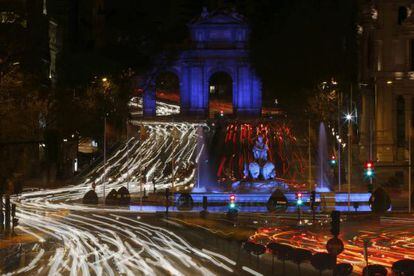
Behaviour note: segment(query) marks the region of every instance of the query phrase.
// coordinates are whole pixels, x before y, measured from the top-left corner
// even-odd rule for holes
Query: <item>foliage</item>
[[[337,121],[338,108],[337,104],[338,98],[338,93],[337,86],[329,85],[325,82],[321,84],[317,88],[308,99],[308,110],[312,118],[317,122],[321,122],[332,123]]]
[[[335,258],[331,255],[327,253],[317,253],[313,255],[311,259],[311,263],[313,267],[321,272],[322,271],[333,268],[335,264]]]
[[[392,266],[392,270],[395,275],[414,275],[414,260],[408,259],[404,259],[402,260],[401,260],[394,262]]]
[[[373,212],[379,214],[385,213],[391,206],[391,200],[389,196],[385,190],[379,186],[372,194],[369,200],[370,206]]]
[[[335,266],[334,273],[335,276],[346,276],[351,275],[353,270],[353,266],[351,264],[347,263],[340,263]]]
[[[30,166],[31,155],[33,155],[33,149],[38,149],[39,143],[42,139],[42,134],[44,126],[44,119],[48,114],[48,108],[50,104],[50,99],[46,91],[42,91],[38,80],[35,75],[23,72],[18,63],[3,71],[0,86],[0,159],[5,160],[0,167],[0,174],[4,176],[18,172],[24,172],[28,170]]]
[[[83,200],[83,204],[98,204],[98,197],[95,191],[94,190],[90,190],[84,195]]]
[[[387,270],[384,266],[376,264],[372,265],[370,265],[366,266],[363,270],[363,275],[371,276],[384,276],[388,274]]]

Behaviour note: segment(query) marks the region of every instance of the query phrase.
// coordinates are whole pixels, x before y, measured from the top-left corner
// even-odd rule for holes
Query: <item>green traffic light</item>
[[[365,175],[366,177],[371,178],[374,176],[374,171],[372,169],[368,168],[367,170],[366,168]]]

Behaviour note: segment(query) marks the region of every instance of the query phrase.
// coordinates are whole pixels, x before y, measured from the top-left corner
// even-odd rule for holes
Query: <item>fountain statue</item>
[[[253,149],[253,153],[254,161],[249,164],[249,169],[250,175],[254,180],[258,179],[261,174],[264,180],[274,179],[276,175],[275,172],[275,167],[273,163],[267,160],[268,148],[267,144],[265,143],[262,135],[259,135],[254,145]]]

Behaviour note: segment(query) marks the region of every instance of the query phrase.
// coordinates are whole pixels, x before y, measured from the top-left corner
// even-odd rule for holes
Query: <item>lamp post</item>
[[[408,201],[409,199],[408,206],[408,212],[411,213],[412,206],[411,202],[412,196],[412,175],[411,177],[412,169],[412,141],[411,143],[412,135],[412,130],[411,119],[409,119],[409,139],[408,143],[409,149],[409,154],[408,167],[409,165],[408,172],[408,191],[409,189],[408,196]]]
[[[348,169],[347,173],[348,191],[348,211],[350,211],[350,203],[351,183],[351,179],[352,161],[351,144],[352,126],[353,115],[350,113],[347,114],[346,114],[345,118],[348,123],[348,137],[347,141],[348,151]]]
[[[128,128],[128,117],[126,120],[126,133],[127,149],[127,164],[128,164],[126,168],[127,170],[127,188],[129,192],[129,181],[130,183],[129,175],[130,177],[129,172],[129,145]]]
[[[176,166],[175,161],[176,163],[175,156],[175,149],[178,137],[178,131],[177,127],[173,125],[172,132],[172,157],[171,161],[172,171],[172,182],[171,189],[174,194],[175,190],[175,179],[176,175],[175,174]]]
[[[312,184],[312,167],[311,150],[311,122],[309,118],[308,123],[308,177],[309,187],[309,191],[312,191],[314,188]]]
[[[104,120],[104,131],[103,135],[104,141],[103,145],[104,157],[104,164],[103,180],[103,200],[105,204],[106,188],[106,174],[107,158],[106,153],[107,139],[106,135],[107,119],[107,113],[105,109]],[[102,83],[104,88],[103,92],[105,96],[106,93],[106,87],[108,84],[108,80],[106,77],[102,77]]]
[[[341,141],[337,141],[338,159],[338,187],[340,193],[341,191],[341,151]],[[341,112],[340,113],[341,107],[340,109],[341,104],[340,95],[338,91],[337,103],[338,113],[338,130],[340,134],[338,135],[341,135],[341,120],[340,116]]]

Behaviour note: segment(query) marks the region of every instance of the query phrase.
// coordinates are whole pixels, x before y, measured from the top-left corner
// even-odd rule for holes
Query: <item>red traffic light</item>
[[[365,168],[368,169],[373,169],[374,165],[372,161],[367,161],[365,164]]]

